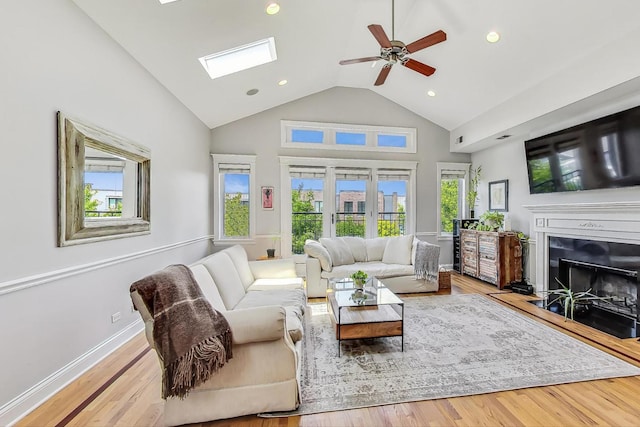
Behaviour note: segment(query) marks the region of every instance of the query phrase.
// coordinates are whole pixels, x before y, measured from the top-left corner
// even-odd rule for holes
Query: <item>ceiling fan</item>
[[[338,61],[340,65],[347,65],[356,63],[367,62],[382,60],[386,61],[374,84],[376,86],[384,84],[392,66],[398,62],[402,65],[426,76],[432,75],[436,70],[435,68],[423,63],[408,57],[408,55],[446,40],[446,33],[441,30],[435,32],[411,43],[406,45],[401,41],[395,40],[394,27],[394,0],[392,0],[392,40],[389,39],[381,25],[375,24],[368,25],[368,28],[380,45],[380,52],[379,56],[368,57]]]

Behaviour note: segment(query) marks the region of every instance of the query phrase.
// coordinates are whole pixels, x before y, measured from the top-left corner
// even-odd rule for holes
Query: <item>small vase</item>
[[[356,289],[360,289],[361,290],[364,288],[365,280],[361,279],[355,279],[354,282]]]
[[[275,249],[267,249],[267,257],[270,258],[274,258],[275,256]]]
[[[473,209],[470,210],[470,215],[471,219],[475,218],[475,210]]]

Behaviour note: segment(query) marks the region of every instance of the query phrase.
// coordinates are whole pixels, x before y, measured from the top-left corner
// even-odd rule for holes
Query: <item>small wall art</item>
[[[489,182],[488,186],[489,190],[489,211],[497,211],[508,212],[508,180],[501,180],[497,181]]]
[[[262,188],[261,186],[261,191],[262,209],[267,210],[273,210],[273,206],[274,188],[271,186],[263,186]]]

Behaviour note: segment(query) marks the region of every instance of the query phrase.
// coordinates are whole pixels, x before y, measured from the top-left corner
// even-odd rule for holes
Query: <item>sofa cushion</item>
[[[189,267],[192,271],[193,275],[206,299],[207,299],[214,309],[223,312],[227,310],[225,306],[219,291],[211,275],[205,266],[201,264],[196,264]]]
[[[367,252],[365,243],[365,239],[360,237],[350,236],[346,236],[342,238],[348,246],[354,258],[355,262],[367,262]]]
[[[209,272],[217,286],[225,306],[229,310],[233,309],[244,296],[246,292],[244,286],[232,260],[228,254],[223,251],[206,258],[201,262]]]
[[[338,238],[320,238],[320,243],[326,248],[330,255],[333,266],[345,265],[346,264],[351,264],[355,262],[354,258],[348,246],[345,241],[341,238],[337,237]]]
[[[297,277],[296,266],[295,262],[290,258],[286,259],[272,259],[257,261],[248,261],[253,275],[254,281],[263,278],[268,278],[272,279],[281,278],[293,278]]]
[[[313,240],[306,240],[304,247],[304,251],[308,256],[313,257],[319,260],[322,269],[328,271],[332,271],[332,262],[331,257],[329,253],[325,247],[317,241]]]
[[[243,247],[239,245],[235,245],[222,251],[228,254],[236,268],[245,290],[255,281],[254,277],[248,261],[247,253]]]
[[[386,237],[377,237],[379,238],[365,239],[365,243],[367,254],[367,261],[381,261],[385,250],[388,238]]]
[[[256,279],[252,285],[246,290],[248,291],[278,290],[291,289],[304,289],[304,283],[302,278],[296,277],[294,278],[270,278]]]
[[[321,271],[321,278],[344,278],[349,276],[359,270],[366,272],[370,276],[381,278],[386,277],[409,275],[414,275],[414,268],[412,265],[396,264],[387,264],[380,261],[375,261],[373,262],[355,263],[353,264],[334,267],[331,272]]]
[[[405,264],[407,265],[411,264],[411,256],[413,240],[414,239],[413,235],[389,237],[386,245],[382,259],[382,262],[389,264]]]

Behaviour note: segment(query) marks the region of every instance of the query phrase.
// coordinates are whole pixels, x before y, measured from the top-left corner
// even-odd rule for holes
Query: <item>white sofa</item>
[[[407,236],[383,237],[368,239],[353,237],[322,238],[318,240],[307,240],[304,247],[306,257],[306,281],[308,297],[325,297],[329,279],[336,279],[348,277],[357,271],[361,270],[372,276],[382,279],[383,283],[395,293],[433,292],[438,291],[438,280],[415,279],[414,268],[417,241],[412,234]]]
[[[248,261],[247,254],[241,246],[237,245],[208,256],[189,266],[200,288],[213,307],[224,315],[231,327],[233,338],[233,357],[205,383],[191,390],[185,399],[167,398],[164,407],[164,419],[166,425],[177,425],[202,422],[264,412],[294,410],[299,404],[300,361],[303,330],[303,316],[306,303],[306,297],[302,279],[296,276],[293,260]],[[146,337],[153,348],[153,318],[139,295],[135,292],[130,295],[145,322]]]

